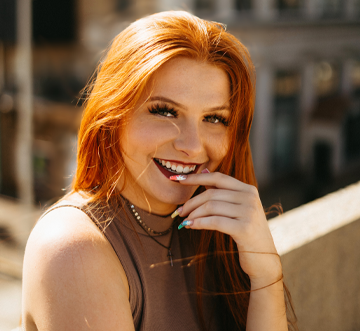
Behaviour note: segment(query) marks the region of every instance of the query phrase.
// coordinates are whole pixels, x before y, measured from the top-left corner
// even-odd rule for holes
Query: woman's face
[[[179,173],[198,173],[207,168],[211,171],[215,170],[227,152],[228,146],[227,121],[230,115],[230,85],[226,72],[212,65],[187,58],[174,58],[162,66],[154,75],[136,106],[122,134],[121,143],[125,165],[128,173],[131,177],[122,194],[129,200],[141,208],[148,210],[149,203],[154,214],[165,215],[173,211],[177,205],[185,203],[193,194],[198,187],[184,186],[169,179],[170,176]]]

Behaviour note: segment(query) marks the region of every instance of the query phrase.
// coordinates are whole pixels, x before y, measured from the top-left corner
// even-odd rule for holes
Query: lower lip
[[[153,161],[155,164],[165,177],[170,178],[170,176],[172,176],[176,175],[176,174],[167,170],[164,167],[160,166],[153,158]],[[190,173],[196,173],[198,169],[198,165],[196,165],[196,167],[194,171]]]

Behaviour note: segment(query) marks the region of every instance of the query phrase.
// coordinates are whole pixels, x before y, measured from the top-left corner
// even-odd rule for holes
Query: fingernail
[[[202,173],[210,173],[210,172],[206,167],[205,169],[200,172]]]
[[[172,213],[171,218],[174,218],[180,214],[183,208],[182,206],[180,207]]]
[[[193,220],[185,220],[178,226],[178,230],[179,230],[186,226],[190,226],[193,225]]]
[[[173,175],[175,176],[170,176],[170,178],[168,179],[175,181],[181,181],[186,179],[188,177],[185,175]]]

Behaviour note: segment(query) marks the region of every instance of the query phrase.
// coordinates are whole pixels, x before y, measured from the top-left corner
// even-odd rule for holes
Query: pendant
[[[171,251],[169,248],[168,253],[168,255],[167,255],[169,258],[170,264],[172,268],[173,266],[173,260]]]

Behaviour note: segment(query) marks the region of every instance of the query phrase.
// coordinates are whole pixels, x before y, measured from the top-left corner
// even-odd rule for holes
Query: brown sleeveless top
[[[179,231],[175,225],[168,235],[154,237],[164,245],[168,247],[172,235],[171,250],[174,261],[172,268],[169,262],[168,250],[157,243],[145,233],[141,226],[135,220],[128,207],[120,208],[118,204],[103,205],[99,204],[95,206],[80,195],[76,193],[61,201],[49,209],[46,213],[60,207],[74,207],[86,213],[105,235],[118,257],[125,271],[129,285],[129,299],[134,322],[135,330],[147,331],[151,330],[162,331],[185,331],[200,330],[200,325],[197,314],[195,284],[195,266],[186,266],[195,254],[195,250],[190,238],[191,230],[183,229]],[[205,296],[204,307],[204,315],[207,327],[211,330],[220,330],[219,312],[216,308],[216,296]],[[156,231],[163,231],[171,226],[172,220],[170,216],[163,217],[147,213],[135,206],[136,210],[147,225]]]

